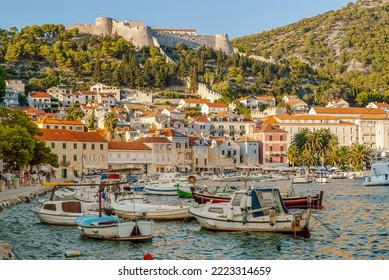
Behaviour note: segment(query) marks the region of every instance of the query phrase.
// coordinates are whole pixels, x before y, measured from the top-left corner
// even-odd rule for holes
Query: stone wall
[[[208,89],[208,88],[205,84],[201,83],[198,83],[198,88],[197,92],[201,97],[201,98],[210,100],[213,103],[217,100],[223,97],[222,95],[212,90]]]
[[[150,46],[155,46],[153,39],[154,36],[161,46],[174,47],[179,43],[183,43],[190,48],[197,48],[204,45],[213,48],[217,50],[221,50],[228,54],[233,54],[233,49],[226,34],[210,35],[198,35],[181,33],[174,34],[170,32],[166,32],[159,30],[153,30],[149,27],[144,25],[143,21],[138,21],[126,20],[122,22],[119,22],[114,19],[106,17],[98,17],[96,20],[94,25],[90,24],[77,24],[66,27],[66,29],[78,28],[80,33],[85,33],[97,35],[108,35],[116,33],[132,43],[137,47]]]

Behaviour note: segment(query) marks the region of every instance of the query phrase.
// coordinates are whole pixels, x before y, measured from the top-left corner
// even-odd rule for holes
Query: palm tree
[[[336,135],[332,133],[331,133],[330,129],[326,129],[324,128],[312,133],[310,133],[308,137],[308,146],[310,147],[311,151],[314,151],[320,159],[322,167],[325,163],[325,157],[330,154],[332,150],[338,143],[338,139]]]
[[[297,149],[301,151],[307,148],[308,141],[310,133],[310,132],[308,128],[303,128],[298,133],[293,136],[292,142],[291,144],[296,146]]]
[[[368,166],[369,164],[370,166],[370,153],[371,155],[369,148],[363,145],[359,144],[352,147],[350,157],[350,163],[354,166],[356,171],[362,171],[363,167],[363,163],[366,162]]]
[[[316,165],[317,161],[317,158],[315,154],[314,154],[309,150],[304,150],[301,155],[300,160],[300,165],[308,167]]]
[[[109,142],[110,141],[112,140],[113,133],[117,127],[118,121],[117,117],[113,114],[113,113],[109,112],[105,115],[104,122],[104,128],[107,132],[107,136]]]
[[[288,161],[292,164],[292,169],[294,170],[295,163],[296,163],[299,157],[300,153],[300,152],[296,146],[292,144],[288,149],[287,154]]]

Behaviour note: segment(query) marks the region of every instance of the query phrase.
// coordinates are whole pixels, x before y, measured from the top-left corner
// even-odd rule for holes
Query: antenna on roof
[[[101,17],[105,16],[104,15],[104,12],[105,8],[104,7],[100,7]]]

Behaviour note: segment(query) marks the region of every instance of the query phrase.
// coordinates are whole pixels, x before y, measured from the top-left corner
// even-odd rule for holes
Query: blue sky
[[[351,2],[355,3],[355,0],[166,0],[162,1],[152,0],[65,0],[6,0],[1,5],[0,28],[5,29],[15,26],[19,29],[29,25],[49,23],[68,25],[79,23],[94,23],[95,18],[103,15],[121,21],[128,19],[145,21],[145,25],[157,28],[195,28],[198,34],[207,35],[225,33],[231,38],[240,37],[256,33],[296,22],[304,18],[310,17],[341,8]]]

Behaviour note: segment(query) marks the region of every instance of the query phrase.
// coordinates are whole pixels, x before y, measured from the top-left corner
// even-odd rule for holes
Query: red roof
[[[50,98],[50,94],[46,92],[31,92],[30,95],[31,98]]]

